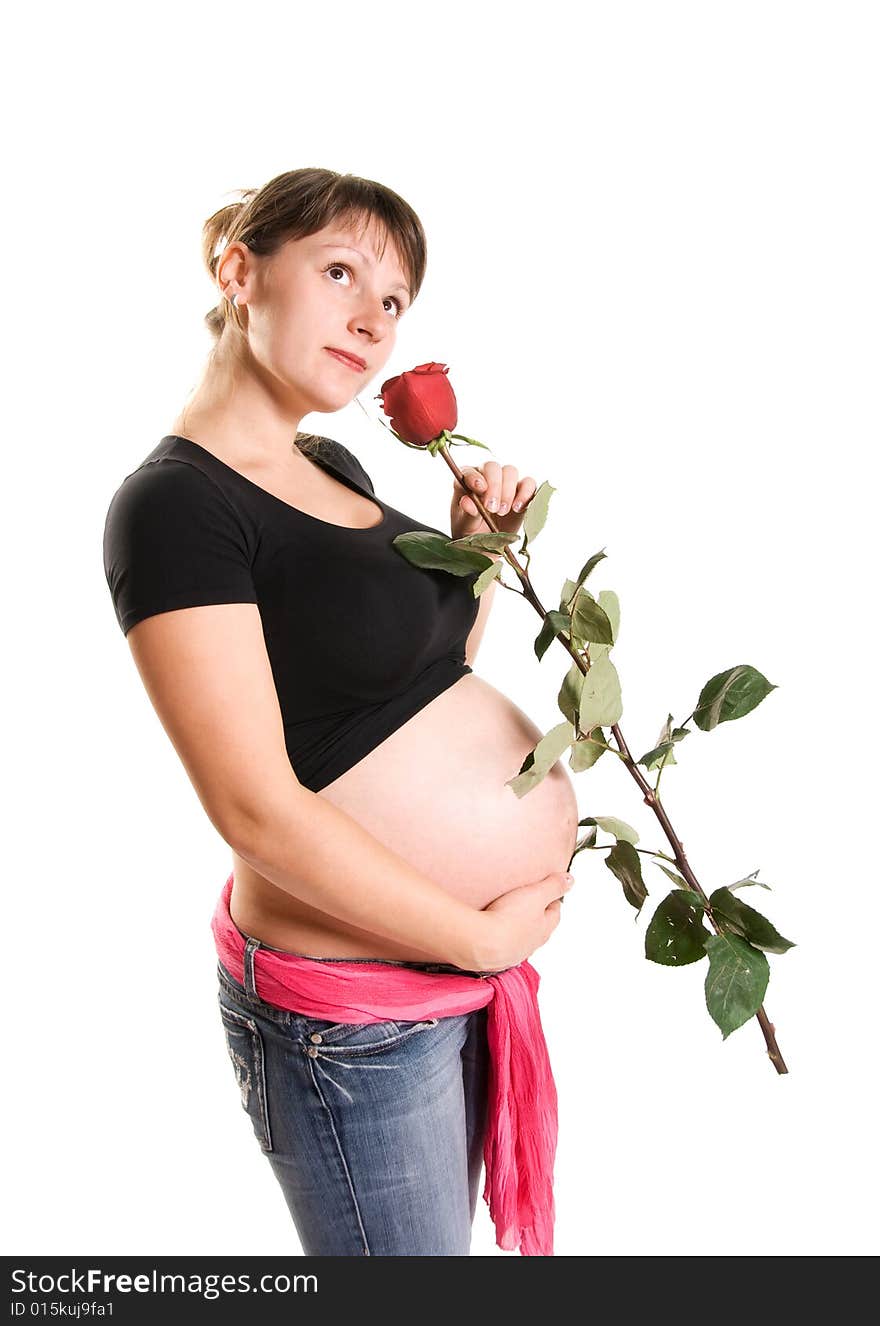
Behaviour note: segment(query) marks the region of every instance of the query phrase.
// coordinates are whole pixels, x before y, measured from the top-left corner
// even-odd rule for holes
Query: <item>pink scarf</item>
[[[489,1005],[487,1029],[490,1056],[488,1116],[484,1150],[486,1180],[483,1193],[495,1226],[497,1246],[513,1251],[519,1243],[522,1255],[553,1255],[554,1200],[553,1171],[557,1139],[557,1095],[537,1003],[540,976],[527,960],[494,976],[478,977],[367,963],[325,962],[259,947],[254,953],[254,982],[260,998],[270,1004],[322,1020],[363,1023],[454,1016]],[[245,940],[231,918],[229,906],[234,876],[230,873],[210,922],[219,958],[228,971],[244,986],[243,963]]]

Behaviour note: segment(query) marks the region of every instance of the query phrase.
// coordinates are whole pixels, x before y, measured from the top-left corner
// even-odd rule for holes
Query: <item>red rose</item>
[[[448,365],[431,362],[420,365],[388,380],[382,386],[380,396],[384,413],[391,419],[393,430],[402,440],[412,445],[425,446],[443,433],[455,429],[458,419],[456,398],[447,377]]]

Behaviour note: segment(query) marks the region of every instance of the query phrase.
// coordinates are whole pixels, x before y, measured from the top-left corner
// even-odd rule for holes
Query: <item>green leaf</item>
[[[758,874],[757,868],[752,874],[727,887],[732,891],[739,888],[744,887],[757,885],[771,891],[771,886],[753,877]]]
[[[576,855],[583,851],[592,849],[595,844],[596,831],[594,827],[590,832],[577,842],[571,860],[573,860]],[[568,869],[571,870],[571,864],[569,863]]]
[[[604,549],[591,556],[582,568],[577,580],[577,586],[581,586],[594,568],[600,561],[606,557]]]
[[[480,596],[501,573],[504,563],[504,559],[498,559],[497,561],[493,561],[489,567],[476,578],[473,587],[473,594],[475,598]]]
[[[707,1008],[712,1018],[722,1031],[724,1039],[753,1016],[761,1006],[769,980],[769,965],[765,955],[738,936],[726,934],[710,935],[705,944],[710,963],[704,986]]]
[[[759,912],[738,898],[727,887],[721,887],[711,894],[709,900],[713,913],[717,919],[723,920],[725,929],[731,929],[755,947],[763,951],[782,954],[795,945],[780,935],[770,921]]]
[[[476,571],[481,572],[497,563],[479,553],[452,547],[451,541],[443,535],[428,531],[420,530],[403,533],[395,537],[392,542],[399,552],[411,563],[423,569],[439,569],[458,576],[466,576]]]
[[[580,588],[574,602],[572,614],[572,633],[581,647],[585,644],[595,642],[609,645],[613,644],[613,632],[612,625],[602,607],[585,588]]]
[[[595,825],[619,840],[623,840],[634,844],[639,841],[639,834],[632,826],[618,818],[609,816],[602,817],[586,817],[578,822],[580,826]]]
[[[620,882],[626,899],[639,913],[648,893],[642,877],[638,851],[629,842],[618,840],[605,859],[605,864]]]
[[[554,610],[548,610],[543,625],[534,643],[534,649],[539,661],[560,631],[568,632],[572,621],[566,611]]]
[[[654,864],[666,874],[669,879],[678,887],[687,891],[688,887],[686,881],[680,875],[664,866],[660,862],[655,859]]]
[[[565,717],[574,725],[578,719],[581,696],[585,679],[585,675],[577,663],[573,660],[564,679],[557,698],[558,707]],[[582,732],[588,730],[581,725]]]
[[[681,727],[673,726],[673,717],[670,713],[661,734],[661,739],[665,741],[670,740],[676,744],[683,740],[686,736],[690,734],[691,730],[685,726]]]
[[[608,746],[601,728],[595,728],[591,734],[586,734],[575,741],[572,746],[569,764],[573,772],[582,772],[593,766],[602,755],[606,753],[606,749],[614,750]]]
[[[669,741],[653,749],[641,757],[636,763],[644,765],[647,771],[651,771],[657,768],[678,764],[673,754],[674,748],[673,743]]]
[[[527,755],[518,775],[504,784],[513,789],[518,798],[523,797],[546,776],[564,752],[568,749],[575,737],[573,725],[566,721],[555,726],[543,736],[534,749]]]
[[[598,596],[598,602],[611,625],[613,642],[616,643],[619,633],[620,610],[618,596],[613,590],[603,589]],[[590,652],[592,658],[596,658],[607,652],[611,646],[599,646],[600,642],[593,642]]]
[[[579,714],[579,724],[581,731],[585,732],[596,726],[614,726],[622,716],[622,700],[618,673],[607,654],[592,660],[590,668],[585,677],[580,695]]]
[[[537,489],[526,508],[522,529],[522,549],[525,550],[526,546],[536,538],[546,522],[550,498],[556,489],[545,480]]]
[[[455,548],[462,548],[480,551],[502,553],[506,547],[519,538],[518,533],[483,531],[453,539],[449,541],[449,546]]]
[[[645,957],[661,965],[680,966],[700,960],[705,956],[707,941],[712,934],[703,924],[704,906],[699,895],[689,888],[672,890],[659,904],[646,930],[645,939]]]
[[[738,665],[711,678],[702,689],[693,717],[697,727],[704,731],[712,730],[720,723],[742,717],[756,707],[776,687],[751,665]]]
[[[673,765],[677,763],[673,753],[674,744],[680,741],[691,731],[687,728],[673,728],[673,717],[670,713],[658,736],[656,747],[641,757],[636,763],[645,765],[646,769],[651,770],[658,767],[662,767],[666,764]]]
[[[562,610],[569,611],[571,603],[578,588],[577,582],[567,579],[564,583],[559,605]]]

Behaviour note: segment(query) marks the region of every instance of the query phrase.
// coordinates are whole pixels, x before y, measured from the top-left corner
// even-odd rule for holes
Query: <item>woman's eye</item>
[[[336,270],[342,270],[351,276],[353,274],[350,267],[345,263],[334,261],[324,268],[324,273],[330,273]],[[395,319],[400,318],[404,311],[404,305],[393,296],[388,296],[385,301],[391,300],[396,307]],[[334,283],[341,283],[334,280]]]

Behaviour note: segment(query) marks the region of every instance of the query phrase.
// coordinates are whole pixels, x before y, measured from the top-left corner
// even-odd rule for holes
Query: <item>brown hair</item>
[[[415,299],[423,282],[427,258],[426,236],[417,214],[399,194],[375,181],[311,166],[289,171],[276,176],[259,189],[240,190],[243,198],[216,211],[204,222],[202,234],[202,256],[214,282],[224,247],[234,241],[242,242],[257,256],[273,255],[287,240],[304,238],[321,230],[336,220],[365,229],[370,220],[375,218],[384,234],[380,256],[389,237],[397,248],[407,276],[411,301]],[[240,335],[246,335],[241,313],[224,298],[206,314],[204,321],[217,342],[230,322]],[[311,434],[297,434],[297,444],[314,441]]]

